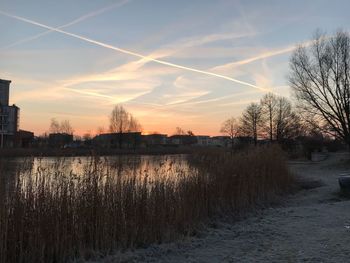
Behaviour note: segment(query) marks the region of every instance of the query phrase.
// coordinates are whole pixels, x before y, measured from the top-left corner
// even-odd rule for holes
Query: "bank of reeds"
[[[77,176],[62,169],[62,163],[57,162],[55,169],[43,169],[39,164],[34,173],[28,174],[25,165],[19,171],[14,181],[0,184],[0,262],[37,262],[66,262],[74,258],[86,258],[96,252],[103,254],[113,253],[115,249],[145,246],[149,244],[173,240],[184,235],[191,235],[199,224],[220,213],[227,213],[239,214],[256,206],[270,201],[288,190],[291,184],[291,179],[283,155],[279,149],[263,147],[235,154],[221,152],[205,152],[192,155],[189,160],[191,172],[177,170],[175,179],[161,174],[151,177],[147,175],[150,171],[132,172],[126,176],[121,176],[116,167],[103,161],[99,158],[92,158],[90,163],[84,167],[83,176]],[[1,171],[0,177],[7,171]]]

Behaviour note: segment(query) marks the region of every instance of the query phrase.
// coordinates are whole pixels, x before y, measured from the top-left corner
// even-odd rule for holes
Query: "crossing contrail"
[[[89,38],[76,34],[65,31],[59,28],[55,28],[32,20],[22,17],[5,12],[0,10],[0,14],[15,19],[40,27],[48,29],[48,30],[58,32],[68,36],[82,40],[99,46],[113,50],[136,57],[140,58],[160,64],[189,71],[211,76],[217,77],[223,79],[254,88],[264,92],[268,92],[271,90],[264,88],[260,87],[253,84],[235,79],[230,77],[215,73],[185,66],[168,62],[163,60],[155,59],[149,56],[147,56],[125,49],[114,46]]]
[[[57,27],[57,29],[62,29],[73,25],[81,22],[89,18],[94,17],[112,9],[120,7],[131,1],[132,0],[125,0],[118,3],[113,4],[95,11],[91,12],[76,19],[68,23],[61,26]],[[51,30],[48,30],[30,37],[24,38],[2,48],[0,49],[2,50],[11,48],[20,44],[22,44],[39,38],[50,33],[56,31],[49,29]]]

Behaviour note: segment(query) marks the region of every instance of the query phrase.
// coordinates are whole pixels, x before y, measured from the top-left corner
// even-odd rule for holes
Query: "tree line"
[[[292,139],[302,135],[306,135],[312,132],[331,136],[344,142],[350,147],[350,89],[349,85],[350,79],[350,36],[348,32],[340,30],[331,36],[317,31],[311,42],[297,47],[290,58],[290,67],[288,79],[295,103],[294,108],[290,100],[272,93],[267,94],[257,103],[250,103],[237,120],[233,117],[227,120],[222,124],[221,131],[230,136],[232,142],[237,135],[252,137],[256,145],[259,138],[280,142],[287,139]]]
[[[228,135],[231,139],[233,145],[234,138],[238,136],[246,136],[252,138],[255,144],[257,144],[258,139],[267,139],[271,141],[276,141],[280,142],[287,139],[292,139],[302,134],[303,126],[300,118],[292,106],[292,103],[287,98],[276,95],[272,93],[268,93],[261,99],[259,103],[250,103],[243,112],[240,118],[237,119],[233,117],[230,118],[223,123],[221,127],[220,132]]]

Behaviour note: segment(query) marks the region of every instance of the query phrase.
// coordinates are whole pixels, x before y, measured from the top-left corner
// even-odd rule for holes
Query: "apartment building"
[[[15,143],[15,138],[18,131],[19,125],[19,113],[20,109],[15,105],[9,105],[10,86],[11,80],[6,80],[0,79],[0,148],[9,147],[13,147]]]

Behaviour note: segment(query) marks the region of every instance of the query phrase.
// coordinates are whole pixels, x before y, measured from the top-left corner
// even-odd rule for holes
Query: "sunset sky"
[[[340,28],[350,30],[350,0],[252,1],[214,0],[117,0],[113,1],[99,0],[62,0],[58,1],[38,0],[0,0],[0,78],[12,80],[10,101],[21,108],[20,129],[32,130],[38,135],[48,130],[51,118],[70,120],[76,134],[95,133],[98,127],[108,128],[108,117],[115,104],[123,104],[141,123],[145,132],[157,131],[170,134],[179,126],[196,134],[218,135],[221,123],[231,116],[238,117],[247,104],[258,100],[269,90],[287,97],[291,96],[287,81],[288,63],[291,52],[296,45],[308,41],[318,27],[330,33]]]

